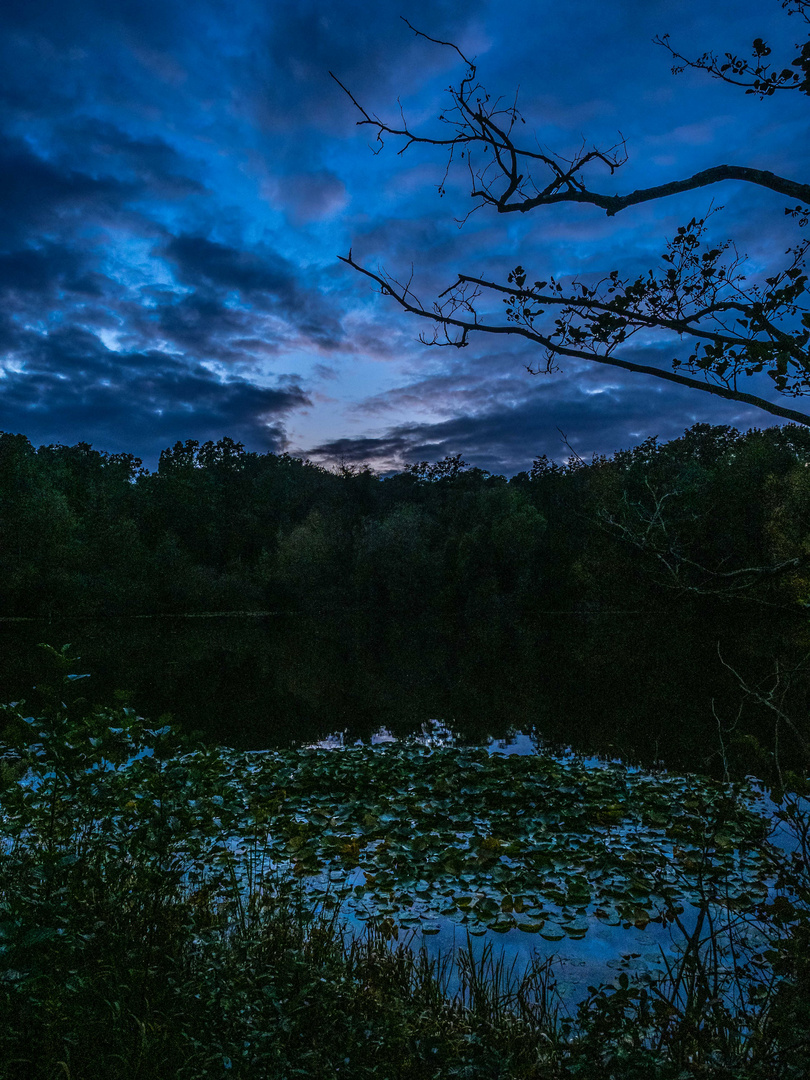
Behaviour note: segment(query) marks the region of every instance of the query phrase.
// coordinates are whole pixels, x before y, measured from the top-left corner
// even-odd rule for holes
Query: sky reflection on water
[[[581,916],[588,920],[588,930],[580,937],[572,937],[560,930],[560,939],[549,940],[540,933],[527,933],[515,927],[501,932],[480,928],[471,933],[460,919],[432,914],[425,922],[426,932],[418,925],[393,927],[396,917],[391,918],[392,944],[403,942],[415,949],[423,947],[431,958],[438,959],[468,946],[479,963],[491,943],[494,957],[517,981],[535,960],[554,958],[556,985],[563,1006],[570,1010],[588,994],[588,987],[614,983],[621,971],[642,971],[663,974],[667,963],[681,953],[697,924],[698,906],[692,903],[680,915],[682,929],[672,924],[649,922],[643,929],[629,924],[610,925],[591,911]],[[591,769],[619,763],[619,759],[577,755],[571,749],[546,749],[536,735],[516,730],[503,738],[491,738],[484,746],[490,754],[527,756],[544,754],[563,761],[578,760]],[[421,732],[405,741],[430,747],[453,746],[459,743],[458,735],[441,719],[423,724]],[[351,904],[342,906],[340,917],[350,935],[362,935],[367,925]],[[364,745],[361,739],[346,742],[341,731],[308,746],[339,751],[349,745]],[[784,850],[795,848],[795,839],[785,825],[776,822],[775,843]],[[757,809],[772,820],[777,806],[761,788],[757,796]],[[370,737],[369,744],[382,746],[400,742],[383,726]],[[341,879],[346,887],[364,883],[363,872],[359,867]],[[753,926],[747,936],[751,949],[762,947],[763,941]],[[447,986],[450,994],[459,990],[459,972],[454,967]],[[412,910],[400,913],[417,922],[418,902]],[[641,767],[625,765],[627,772],[639,773]],[[618,828],[617,837],[625,834]]]

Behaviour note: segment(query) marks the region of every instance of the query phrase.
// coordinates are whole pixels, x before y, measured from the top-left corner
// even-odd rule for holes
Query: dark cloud
[[[496,471],[525,467],[535,452],[560,454],[558,423],[583,453],[614,449],[653,432],[677,434],[695,418],[739,417],[738,423],[768,423],[768,417],[691,393],[582,366],[552,380],[532,380],[523,369],[534,356],[517,344],[482,340],[463,351],[424,352],[415,340],[426,324],[410,318],[335,259],[354,245],[355,256],[409,279],[426,305],[462,271],[501,279],[520,261],[533,277],[598,278],[615,267],[628,276],[654,266],[675,228],[714,202],[727,208],[712,219],[713,239],[736,237],[751,279],[769,274],[796,235],[779,198],[739,183],[636,208],[610,220],[591,207],[567,207],[509,219],[484,211],[457,228],[470,206],[466,161],[449,175],[443,200],[435,190],[443,175],[444,154],[414,145],[401,157],[393,140],[375,157],[350,101],[329,77],[330,69],[371,108],[396,121],[400,102],[410,121],[435,132],[447,85],[464,71],[454,50],[413,37],[391,1],[305,0],[297,4],[163,0],[6,0],[0,10],[0,350],[3,425],[45,441],[89,440],[147,455],[178,438],[231,435],[260,446],[313,444],[326,455],[394,462],[457,452]],[[528,142],[574,153],[583,140],[609,146],[624,132],[630,157],[624,169],[594,177],[605,190],[624,190],[672,179],[723,159],[804,176],[810,163],[805,114],[793,98],[759,102],[694,72],[670,76],[671,58],[650,39],[669,30],[683,49],[745,49],[756,34],[790,50],[797,30],[776,1],[720,0],[716,3],[579,0],[575,6],[414,0],[405,13],[414,25],[473,54],[487,89],[510,99],[519,82]],[[317,426],[346,432],[344,441],[319,437]],[[307,391],[327,379],[328,395]]]
[[[374,435],[333,440],[307,449],[308,456],[330,463],[366,463],[382,471],[398,470],[415,461],[439,459],[459,452],[470,464],[507,475],[529,468],[534,457],[544,453],[554,460],[566,460],[570,453],[562,437],[563,432],[573,448],[585,458],[631,447],[653,433],[663,440],[675,438],[694,422],[766,427],[777,421],[759,410],[664,383],[650,377],[636,378],[620,372],[608,373],[574,364],[568,375],[505,378],[486,385],[470,377],[456,416],[395,424]],[[437,393],[432,379],[411,388],[410,408],[428,405]]]
[[[206,188],[200,181],[186,173],[200,168],[200,161],[190,161],[165,139],[158,137],[137,137],[111,123],[94,118],[72,123],[66,128],[57,128],[56,133],[67,155],[72,155],[85,163],[91,162],[99,169],[122,174],[122,178],[140,182],[144,193],[154,199],[176,199],[205,194]]]
[[[297,274],[293,266],[286,260],[274,253],[266,254],[263,259],[253,253],[212,241],[204,237],[182,235],[173,238],[162,250],[162,255],[175,265],[178,279],[182,282],[194,285],[204,285],[237,290],[249,297],[257,293],[268,293],[286,302],[295,301],[297,297],[296,280]]]
[[[7,139],[0,142],[0,243],[7,244],[18,238],[58,225],[61,217],[89,214],[97,218],[120,204],[122,200],[133,193],[131,185],[106,176],[96,177],[46,160],[34,153],[21,140]]]
[[[44,39],[61,43],[86,42],[103,34],[105,28],[111,25],[128,39],[140,39],[167,45],[174,45],[183,31],[182,16],[184,5],[168,2],[150,2],[146,0],[85,0],[81,3],[64,3],[60,0],[39,0],[34,4],[21,0],[4,0],[2,20],[9,32],[31,32]]]
[[[286,446],[284,420],[291,412],[309,404],[308,396],[295,382],[264,388],[237,377],[222,380],[205,367],[162,352],[120,353],[109,350],[91,333],[74,329],[52,334],[33,345],[21,370],[7,370],[0,382],[0,429],[10,431],[22,429],[35,442],[71,442],[92,437],[92,442],[108,450],[130,450],[136,446],[146,459],[155,458],[163,447],[177,438],[218,438],[227,433],[255,449],[280,450]]]
[[[317,279],[302,286],[299,272],[289,261],[273,251],[254,252],[215,242],[201,236],[180,235],[171,240],[158,252],[173,265],[178,282],[195,288],[193,293],[161,305],[159,315],[160,327],[179,344],[199,349],[208,341],[208,355],[215,344],[219,352],[242,348],[251,335],[255,341],[263,337],[271,349],[274,340],[296,338],[309,347],[321,350],[341,347],[343,335],[338,315],[324,301],[317,288]],[[282,319],[283,325],[262,326],[262,312],[268,312]],[[233,293],[239,293],[240,304],[234,306],[229,299]]]
[[[46,244],[39,248],[29,248],[0,254],[0,290],[17,290],[40,293],[51,290],[55,284],[61,283],[78,291],[87,291],[90,282],[79,279],[83,261],[80,254],[67,246],[55,244]]]
[[[270,187],[275,189],[291,221],[297,226],[331,217],[344,208],[348,200],[345,186],[334,172],[325,169],[281,176]]]
[[[562,462],[570,455],[562,436],[563,432],[577,453],[588,459],[593,454],[611,454],[621,448],[631,448],[653,433],[665,440],[679,437],[687,425],[680,424],[668,413],[669,401],[661,401],[651,410],[649,396],[637,403],[628,395],[612,402],[587,403],[538,411],[530,406],[484,416],[461,417],[433,424],[399,425],[381,435],[338,439],[306,450],[306,456],[331,464],[347,463],[367,464],[382,472],[400,470],[410,463],[424,460],[435,461],[459,453],[472,465],[509,476],[529,468],[534,457],[543,454]],[[746,428],[754,425],[758,418],[754,409],[721,409],[694,410],[689,422],[731,423]]]
[[[317,0],[303,0],[297,4],[274,4],[264,36],[250,59],[252,77],[243,104],[266,130],[274,131],[307,125],[326,132],[338,125],[344,131],[353,118],[348,103],[329,78],[330,70],[354,90],[379,97],[392,91],[394,98],[410,89],[429,72],[447,71],[455,61],[440,49],[422,49],[400,19],[401,9],[391,4],[322,3]],[[483,4],[478,0],[460,5],[451,0],[412,0],[406,13],[411,23],[429,33],[465,44]]]
[[[215,295],[196,292],[175,300],[173,294],[171,301],[161,306],[158,310],[155,329],[173,343],[178,349],[206,358],[235,359],[231,343],[233,339],[241,337],[250,324],[249,317],[244,311],[228,307]]]

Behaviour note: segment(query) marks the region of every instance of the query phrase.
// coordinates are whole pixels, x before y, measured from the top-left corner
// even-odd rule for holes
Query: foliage
[[[203,445],[182,442],[164,454],[155,474],[125,455],[111,457],[85,446],[33,448],[23,436],[0,435],[0,545],[6,619],[121,619],[94,637],[119,654],[111,668],[158,709],[177,709],[193,719],[215,707],[221,719],[235,712],[224,671],[233,669],[259,711],[264,686],[277,686],[283,712],[309,724],[318,682],[340,686],[347,678],[351,618],[369,624],[352,647],[360,657],[380,638],[400,635],[385,663],[392,666],[429,638],[439,642],[476,694],[495,681],[534,702],[560,691],[559,714],[565,717],[576,699],[577,725],[619,729],[625,752],[645,740],[652,758],[657,738],[673,753],[683,710],[710,718],[713,698],[723,725],[734,724],[739,687],[719,658],[764,688],[759,703],[751,696],[732,736],[734,766],[742,776],[762,757],[748,738],[772,745],[773,712],[763,703],[776,658],[783,673],[794,671],[783,705],[793,717],[806,716],[802,661],[808,650],[804,604],[810,595],[806,522],[810,490],[810,443],[805,429],[792,425],[761,431],[697,425],[669,444],[653,438],[609,458],[550,463],[545,457],[510,480],[468,466],[458,454],[381,479],[366,470],[333,472],[284,455],[250,453],[229,439]],[[268,646],[274,657],[238,657],[219,632],[191,655],[185,686],[181,660],[148,644],[159,626],[172,637],[176,619],[212,613],[269,613],[279,630]],[[311,642],[334,666],[303,674],[300,657],[280,656],[276,636],[296,636],[290,626],[303,615],[320,629]],[[371,663],[351,665],[368,684],[368,705],[340,705],[335,727],[374,709]],[[30,683],[9,658],[0,678],[12,699]],[[788,732],[782,750],[786,765],[807,734]],[[716,730],[710,719],[708,740],[699,740],[703,757],[716,747]],[[7,622],[12,637],[43,630]],[[86,643],[91,623],[71,624]]]
[[[799,238],[785,251],[786,259],[764,280],[745,281],[742,259],[731,240],[719,240],[708,230],[708,215],[694,215],[666,244],[657,267],[626,275],[615,269],[593,278],[573,276],[557,279],[546,271],[538,281],[521,265],[511,264],[498,281],[463,272],[427,306],[416,297],[412,275],[404,284],[390,273],[372,271],[356,261],[351,251],[343,261],[372,281],[407,312],[434,323],[433,333],[423,337],[424,343],[465,347],[473,334],[513,335],[533,344],[542,360],[529,371],[552,373],[568,357],[649,376],[750,405],[801,424],[810,424],[810,416],[760,394],[741,389],[744,378],[765,372],[782,398],[806,393],[810,384],[810,311],[808,307],[806,259],[810,242]],[[480,80],[476,63],[454,46],[415,29],[405,20],[416,36],[455,52],[467,70],[450,90],[435,133],[410,126],[401,107],[398,121],[387,121],[371,113],[336,79],[359,113],[358,126],[371,128],[380,151],[388,137],[402,143],[400,154],[414,146],[439,148],[448,161],[437,191],[443,196],[451,168],[465,172],[473,206],[463,220],[482,207],[503,214],[527,214],[569,203],[594,206],[611,217],[634,206],[736,180],[791,200],[782,210],[800,228],[808,222],[810,184],[752,166],[720,164],[658,184],[620,193],[601,190],[593,172],[606,168],[612,178],[628,160],[624,139],[611,149],[584,146],[570,159],[545,148],[537,138],[522,139],[518,94],[506,99],[489,93]],[[798,44],[799,55],[781,68],[768,59],[772,50],[762,38],[754,39],[752,62],[727,52],[724,61],[710,53],[691,61],[675,51],[666,35],[656,40],[676,56],[675,74],[690,65],[763,98],[782,90],[810,94],[810,40]],[[627,344],[636,335],[663,351],[688,349],[685,358],[676,357],[669,367],[638,363]],[[781,6],[809,23],[810,12],[803,0]]]
[[[531,471],[510,480],[468,467],[458,455],[379,480],[367,471],[337,473],[282,455],[249,453],[229,439],[199,447],[189,441],[163,453],[157,473],[151,475],[127,455],[109,456],[86,446],[33,448],[22,436],[0,435],[0,483],[6,616],[187,613],[211,610],[254,610],[274,604],[294,609],[374,602],[381,612],[406,613],[412,602],[454,612],[479,590],[481,608],[495,595],[511,616],[543,607],[552,581],[569,595],[560,607],[582,603],[572,566],[587,549],[601,562],[607,594],[589,603],[610,608],[609,592],[647,593],[646,603],[659,604],[658,597],[617,556],[635,528],[645,525],[647,551],[657,555],[667,531],[685,570],[687,559],[712,573],[734,553],[726,574],[754,565],[775,567],[806,555],[802,531],[810,442],[801,428],[790,426],[741,434],[732,428],[697,425],[668,445],[651,438],[634,449],[586,463],[573,456],[565,466],[538,457]],[[605,543],[605,530],[623,542]],[[387,596],[386,584],[402,578]]]
[[[690,779],[629,773],[624,767],[595,769],[580,762],[529,756],[492,756],[477,748],[396,747],[348,748],[337,754],[322,749],[269,752],[254,760],[247,776],[235,763],[239,790],[247,794],[270,834],[269,851],[301,876],[326,871],[326,879],[314,878],[311,894],[321,901],[333,896],[336,880],[355,917],[401,926],[421,926],[440,913],[464,924],[472,933],[517,928],[553,940],[584,937],[593,921],[643,927],[652,921],[665,925],[695,896],[690,874],[706,888],[722,886],[728,903],[765,895],[764,865],[758,864],[757,849],[762,836],[762,819],[745,806],[742,790]]]

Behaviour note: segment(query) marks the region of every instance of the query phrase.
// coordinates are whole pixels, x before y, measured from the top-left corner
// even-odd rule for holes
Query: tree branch
[[[680,335],[685,334],[717,343],[743,348],[751,343],[751,338],[701,329],[694,324],[698,319],[728,311],[735,311],[742,314],[750,314],[750,306],[739,302],[722,302],[689,316],[672,319],[635,310],[626,310],[621,313],[628,321],[641,327],[665,329]],[[531,290],[521,291],[517,294],[514,287],[506,286],[467,274],[459,274],[457,284],[444,291],[444,295],[461,284],[470,284],[517,298],[521,302],[528,299],[535,303],[550,306],[560,306],[615,314],[617,310],[615,303],[606,302],[590,296],[538,294]],[[792,349],[795,345],[795,338],[769,325],[768,330],[787,347]],[[810,358],[802,353],[800,358],[810,365]]]
[[[439,120],[452,128],[449,137],[421,135],[412,130],[403,116],[401,125],[393,125],[368,112],[333,72],[329,73],[361,115],[356,124],[376,128],[376,141],[382,149],[385,135],[405,141],[398,153],[402,154],[413,144],[431,145],[449,150],[451,162],[457,149],[467,157],[472,179],[471,197],[495,208],[498,213],[527,213],[541,206],[567,202],[595,205],[612,217],[628,207],[733,180],[760,186],[803,203],[810,203],[810,185],[769,171],[741,165],[721,164],[702,170],[692,176],[618,195],[591,190],[582,177],[585,169],[598,162],[607,167],[611,175],[628,160],[623,141],[606,152],[595,147],[581,152],[570,162],[550,152],[518,145],[511,136],[516,123],[523,120],[516,102],[505,108],[499,99],[493,100],[477,79],[477,66],[454,45],[428,36],[403,20],[416,35],[441,46],[454,49],[469,68],[459,84],[448,89],[452,104]],[[544,166],[550,174],[547,183],[538,183],[532,175],[532,167]],[[478,148],[488,155],[486,165],[473,167],[472,154]],[[664,37],[657,41],[672,50]]]
[[[730,571],[714,570],[684,555],[677,550],[670,538],[664,513],[664,502],[680,492],[673,490],[658,496],[647,479],[646,486],[652,498],[653,508],[650,512],[640,504],[630,504],[625,495],[623,502],[638,520],[634,529],[612,514],[600,509],[597,522],[643,553],[656,559],[665,569],[671,581],[667,587],[700,595],[726,596],[739,594],[766,580],[770,580],[807,564],[810,555],[804,553],[773,565],[745,567]],[[682,569],[696,574],[703,579],[703,583],[691,584],[683,579]],[[662,542],[657,541],[656,534],[660,534]]]
[[[717,651],[720,662],[737,680],[745,694],[773,712],[779,720],[783,721],[793,734],[799,743],[806,758],[810,759],[810,744],[803,734],[787,713],[781,707],[782,701],[787,690],[792,672],[785,676],[780,672],[778,660],[775,665],[775,679],[773,687],[768,692],[762,692],[756,687],[750,686],[735,668],[722,658],[718,642]],[[783,687],[783,681],[788,684]]]
[[[463,347],[467,344],[469,333],[474,332],[496,335],[515,335],[534,342],[553,354],[597,363],[640,374],[648,375],[679,385],[755,407],[805,426],[810,426],[810,415],[789,408],[731,387],[701,381],[679,373],[629,361],[607,353],[596,353],[561,345],[553,341],[546,335],[519,325],[502,325],[480,322],[470,302],[466,301],[459,305],[470,313],[470,318],[460,318],[454,314],[446,314],[437,306],[430,310],[421,305],[408,286],[399,286],[392,280],[370,270],[355,261],[350,250],[348,256],[339,256],[342,261],[377,284],[382,294],[390,296],[407,312],[429,320],[445,329],[446,344]],[[448,332],[451,327],[460,333],[456,339],[451,339]],[[538,372],[529,368],[534,375]]]
[[[794,181],[768,171],[748,167],[723,164],[703,170],[688,178],[634,191],[625,195],[606,195],[584,189],[578,190],[544,192],[532,198],[525,198],[513,203],[506,202],[504,197],[497,199],[480,194],[495,205],[499,213],[519,212],[524,213],[535,209],[539,206],[565,202],[587,203],[603,208],[608,216],[613,216],[628,207],[731,180],[738,180],[757,185],[801,201],[810,201],[810,184]]]
[[[564,287],[554,279],[527,285],[525,271],[518,265],[504,285],[463,273],[429,310],[420,303],[409,286],[358,265],[351,256],[342,260],[374,281],[407,312],[432,320],[436,328],[430,344],[464,347],[471,332],[520,335],[545,350],[546,371],[552,371],[554,357],[569,357],[648,375],[753,407],[809,427],[810,416],[738,389],[737,378],[765,372],[784,396],[810,392],[810,311],[807,306],[806,242],[788,250],[791,262],[763,283],[742,287],[741,261],[731,242],[707,244],[706,216],[679,229],[661,257],[666,266],[624,281],[615,270],[592,287],[576,279]],[[417,135],[401,112],[401,125],[392,125],[367,111],[333,75],[360,114],[358,125],[373,127],[380,149],[387,135],[404,141],[399,154],[415,143],[437,146],[448,152],[445,174],[438,186],[441,195],[456,153],[469,171],[473,210],[489,205],[501,213],[527,213],[539,207],[567,202],[595,205],[612,217],[626,208],[731,181],[749,183],[790,199],[794,205],[784,210],[803,226],[810,218],[810,184],[745,165],[719,164],[683,178],[622,194],[591,190],[585,172],[601,163],[612,174],[628,160],[623,140],[608,151],[583,146],[570,161],[542,148],[520,145],[513,135],[523,121],[517,102],[491,98],[477,78],[476,64],[451,43],[431,37],[404,21],[414,35],[455,52],[468,67],[463,78],[449,89],[450,105],[438,118],[450,135]],[[672,359],[672,370],[636,363],[615,353],[640,331],[690,337],[690,352],[684,360]],[[707,54],[694,64],[722,77],[746,74],[778,86],[800,85],[800,77],[787,68],[776,74],[765,58],[771,51],[761,39],[754,40],[754,62],[731,60],[727,67]],[[500,294],[506,306],[505,320],[481,318],[475,301],[487,291]],[[788,10],[806,17],[810,0],[783,0]],[[792,66],[810,72],[810,41]],[[680,372],[682,366],[703,379]]]

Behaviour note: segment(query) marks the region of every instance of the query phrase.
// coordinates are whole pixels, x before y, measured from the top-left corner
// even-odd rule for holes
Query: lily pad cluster
[[[394,932],[400,927],[418,927],[426,934],[439,932],[441,918],[461,923],[472,934],[518,930],[554,941],[583,937],[594,923],[640,928],[676,918],[687,904],[711,901],[744,911],[767,899],[771,863],[767,857],[767,822],[757,811],[754,795],[745,785],[719,783],[691,775],[647,774],[616,765],[595,766],[576,758],[490,754],[484,748],[406,744],[243,753],[209,746],[184,751],[168,727],[145,729],[126,711],[73,721],[62,711],[47,723],[9,709],[5,718],[8,735],[16,736],[3,752],[10,775],[0,793],[0,815],[8,838],[41,835],[50,851],[77,852],[97,844],[120,861],[137,837],[159,849],[161,865],[186,878],[190,890],[242,879],[251,891],[300,885],[314,905],[332,906]]]
[[[221,775],[239,798],[230,802],[233,836],[249,837],[267,853],[274,865],[289,868],[317,902],[344,905],[356,918],[438,932],[438,916],[464,924],[473,933],[518,929],[553,941],[584,936],[595,921],[641,929],[651,922],[665,923],[687,905],[708,898],[738,909],[763,901],[767,893],[768,868],[762,845],[768,828],[745,785],[724,784],[697,777],[639,773],[618,765],[596,766],[571,757],[491,755],[481,748],[399,746],[357,746],[341,750],[303,749],[245,756],[223,752]]]

